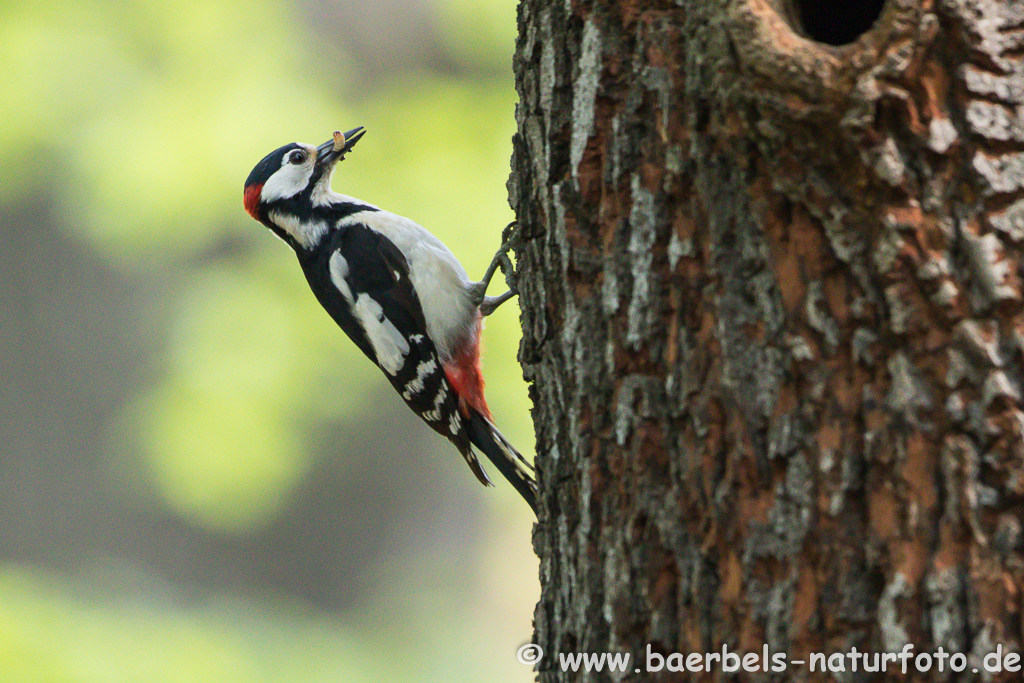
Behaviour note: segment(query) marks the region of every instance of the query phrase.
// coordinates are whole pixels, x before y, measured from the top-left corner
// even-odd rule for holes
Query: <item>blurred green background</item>
[[[472,275],[482,274],[512,216],[505,197],[516,103],[510,64],[516,30],[514,0],[273,0],[180,2],[80,1],[0,4],[0,157],[0,553],[0,682],[287,681],[529,681],[533,673],[515,660],[516,648],[530,639],[538,571],[530,544],[531,512],[504,481],[488,491],[478,485],[453,447],[419,422],[315,302],[290,251],[242,211],[242,184],[253,165],[269,151],[292,140],[321,143],[333,130],[365,125],[368,135],[336,172],[333,187],[417,220],[448,242]],[[507,437],[532,456],[529,404],[518,364],[518,309],[511,303],[489,319],[484,362],[491,408]]]

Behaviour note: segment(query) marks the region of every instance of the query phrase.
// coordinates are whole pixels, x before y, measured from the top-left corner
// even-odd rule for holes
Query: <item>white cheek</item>
[[[261,194],[261,200],[268,203],[276,200],[285,199],[293,196],[305,189],[313,170],[312,165],[299,165],[287,164],[272,175],[264,185]]]

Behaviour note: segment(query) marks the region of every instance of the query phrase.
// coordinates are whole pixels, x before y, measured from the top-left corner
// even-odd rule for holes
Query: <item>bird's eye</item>
[[[306,162],[307,156],[306,152],[298,150],[296,150],[289,155],[289,163],[298,165]]]

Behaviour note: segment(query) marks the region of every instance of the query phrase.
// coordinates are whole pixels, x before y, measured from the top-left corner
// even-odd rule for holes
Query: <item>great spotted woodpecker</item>
[[[311,289],[323,307],[363,353],[378,365],[409,407],[433,429],[453,442],[481,484],[492,485],[472,449],[475,445],[536,511],[536,489],[530,466],[495,427],[483,393],[480,359],[480,337],[483,318],[514,294],[510,291],[496,298],[484,294],[505,250],[498,253],[481,282],[471,282],[459,261],[439,239],[415,222],[331,190],[331,178],[336,164],[366,132],[360,126],[317,147],[295,142],[267,154],[254,168],[245,183],[244,205],[247,212],[293,248]]]

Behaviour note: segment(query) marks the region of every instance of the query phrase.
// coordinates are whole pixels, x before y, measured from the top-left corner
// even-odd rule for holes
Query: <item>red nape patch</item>
[[[247,213],[255,219],[259,221],[258,211],[258,207],[263,185],[261,184],[252,185],[245,188],[244,197],[244,206]]]
[[[445,375],[459,398],[459,406],[461,414],[468,418],[470,408],[476,411],[489,420],[492,418],[484,397],[484,382],[481,371],[479,338],[480,328],[479,320],[473,342],[466,346],[464,351],[445,364]]]

